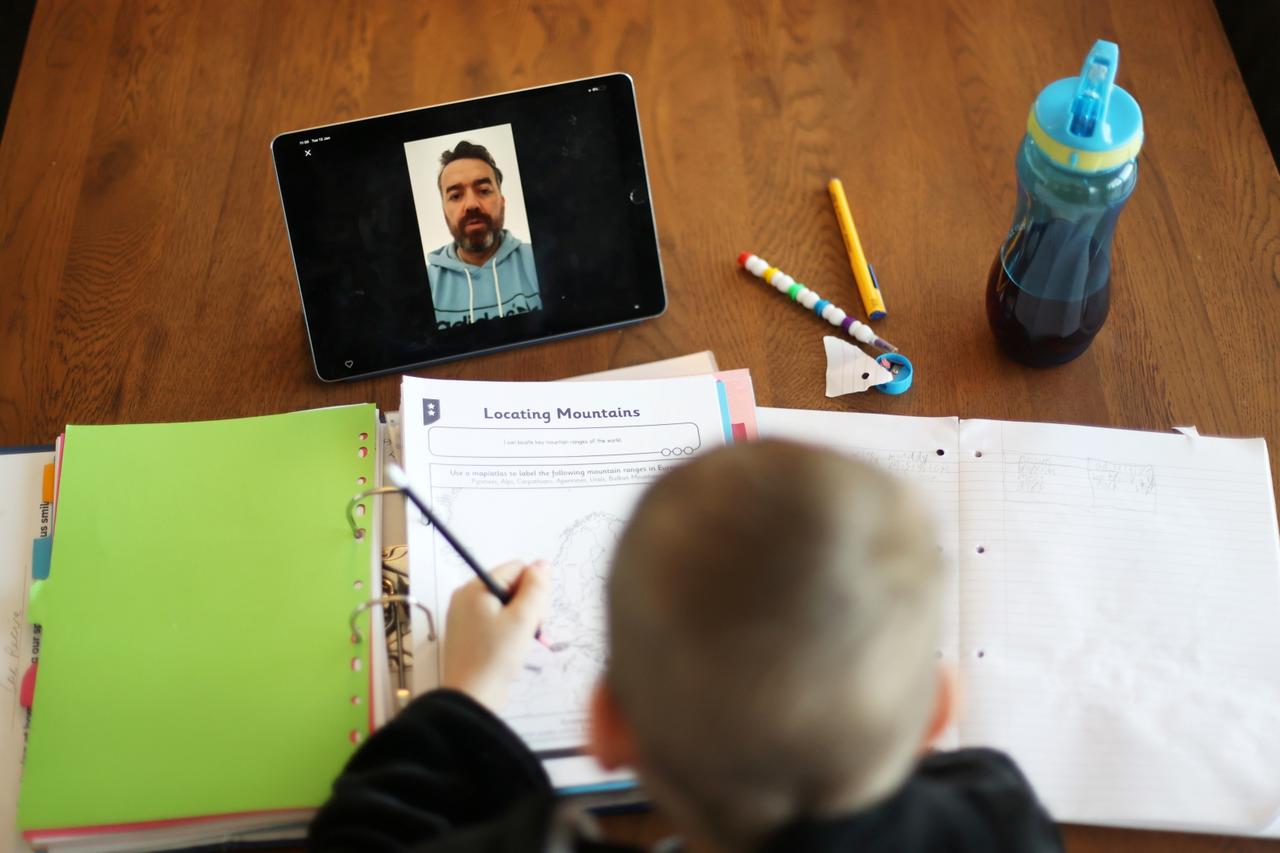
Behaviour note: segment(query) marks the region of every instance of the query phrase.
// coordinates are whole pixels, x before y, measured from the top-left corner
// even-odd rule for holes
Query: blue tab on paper
[[[43,580],[49,577],[52,546],[52,537],[44,537],[33,540],[32,553],[32,575],[34,580]]]
[[[722,419],[722,424],[726,444],[732,444],[734,440],[727,394],[727,390],[725,384],[722,380],[716,380],[716,386]]]

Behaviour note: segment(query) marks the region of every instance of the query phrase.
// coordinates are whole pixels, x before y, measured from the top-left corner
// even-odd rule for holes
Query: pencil
[[[874,320],[887,316],[887,311],[875,277],[863,251],[841,181],[837,177],[829,180],[828,189],[858,289],[869,319]]]
[[[404,493],[423,515],[436,529],[481,581],[487,589],[505,605],[509,604],[512,598],[511,592],[499,583],[480,564],[425,503],[410,486],[407,475],[398,465],[388,464],[386,472],[393,485]]]
[[[480,580],[485,587],[505,606],[510,603],[513,597],[511,591],[502,585],[488,572],[479,563],[410,486],[406,472],[396,464],[390,462],[385,469],[393,485],[407,496],[423,515],[436,529]],[[539,626],[535,631],[534,639],[553,652],[561,651],[567,644],[552,643]]]

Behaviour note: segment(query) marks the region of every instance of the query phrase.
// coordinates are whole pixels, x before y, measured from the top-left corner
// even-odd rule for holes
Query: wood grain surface
[[[1280,181],[1210,0],[773,2],[329,2],[325,0],[39,0],[0,155],[0,445],[47,442],[66,424],[165,421],[245,416],[360,401],[398,409],[398,376],[329,385],[314,377],[267,143],[282,131],[621,69],[635,77],[670,304],[665,316],[630,328],[414,371],[445,378],[547,380],[711,348],[723,366],[751,368],[760,405],[1080,423],[1163,430],[1194,423],[1203,433],[1266,437],[1280,466]],[[1089,352],[1069,365],[1044,371],[1021,367],[1001,356],[986,325],[982,299],[988,270],[1011,219],[1015,187],[1013,159],[1032,99],[1047,82],[1076,73],[1088,47],[1100,36],[1120,43],[1119,82],[1141,102],[1147,129],[1137,189],[1117,227],[1111,317]],[[796,309],[733,265],[739,250],[760,253],[846,308],[859,305],[824,188],[831,175],[841,176],[890,310],[877,329],[912,357],[918,378],[907,396],[824,397],[822,322]],[[1072,850],[1242,851],[1280,848],[1262,841],[1065,827]],[[611,833],[645,842],[669,831],[657,815],[610,819]]]

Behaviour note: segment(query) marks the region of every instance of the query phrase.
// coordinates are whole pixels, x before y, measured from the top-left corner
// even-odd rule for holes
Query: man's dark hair
[[[438,189],[442,192],[444,187],[440,184],[444,168],[450,163],[459,159],[478,159],[488,164],[493,170],[495,174],[499,191],[502,184],[503,176],[501,171],[497,166],[492,156],[484,146],[464,140],[458,143],[452,150],[445,150],[440,157],[440,171],[438,175]]]

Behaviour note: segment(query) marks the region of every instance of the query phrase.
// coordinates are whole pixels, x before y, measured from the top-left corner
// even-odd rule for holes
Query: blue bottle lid
[[[1069,170],[1085,173],[1109,171],[1136,157],[1142,145],[1144,133],[1141,109],[1133,97],[1114,83],[1118,68],[1118,46],[1110,41],[1098,40],[1085,60],[1079,76],[1061,79],[1047,86],[1038,96],[1028,116],[1027,131],[1034,141],[1053,162]]]

